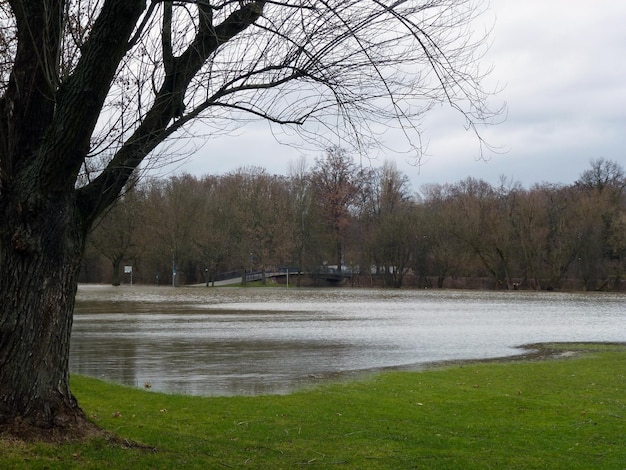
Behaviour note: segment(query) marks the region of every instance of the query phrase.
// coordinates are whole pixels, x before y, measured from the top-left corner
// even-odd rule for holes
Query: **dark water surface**
[[[70,361],[70,371],[141,388],[149,381],[152,390],[201,395],[246,395],[270,393],[286,393],[328,377],[335,378],[360,372],[390,367],[418,367],[437,361],[486,358],[521,354],[521,344],[554,341],[626,341],[626,298],[624,294],[588,293],[504,292],[358,289],[210,288],[193,287],[185,288],[130,286],[115,287],[82,285],[78,292]]]

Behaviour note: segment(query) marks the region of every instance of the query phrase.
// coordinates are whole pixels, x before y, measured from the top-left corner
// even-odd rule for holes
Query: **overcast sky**
[[[506,121],[485,131],[483,135],[491,145],[503,147],[502,153],[485,153],[486,160],[479,159],[479,147],[475,135],[465,130],[462,117],[445,110],[435,110],[424,119],[424,137],[427,144],[427,153],[419,169],[406,161],[406,156],[387,153],[371,164],[380,167],[384,158],[396,161],[400,170],[407,174],[415,190],[425,183],[454,183],[469,176],[483,179],[492,184],[497,184],[501,175],[520,182],[526,187],[542,182],[570,184],[589,166],[590,159],[602,157],[626,166],[626,22],[626,0],[598,0],[591,2],[576,0],[492,0],[484,19],[487,24],[496,21],[491,39],[493,44],[484,62],[494,67],[489,86],[504,86],[498,98],[507,103],[508,113]],[[289,166],[300,154],[297,150],[277,144],[265,124],[260,123],[242,129],[237,135],[211,140],[183,164],[166,170],[196,174],[220,174],[250,165],[266,168],[270,173],[286,174]],[[322,151],[306,155],[310,165]]]

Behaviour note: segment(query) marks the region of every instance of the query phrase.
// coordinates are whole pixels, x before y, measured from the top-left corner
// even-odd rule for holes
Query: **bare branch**
[[[474,36],[469,26],[482,11],[477,0],[407,0],[391,1],[328,0],[258,1],[152,0],[138,17],[124,46],[125,56],[117,62],[116,78],[112,79],[97,124],[84,125],[88,120],[81,116],[81,137],[90,136],[90,148],[77,153],[72,168],[92,155],[111,155],[109,163],[81,194],[102,195],[119,191],[125,180],[163,141],[186,129],[194,134],[226,132],[252,119],[265,119],[273,125],[292,129],[306,145],[339,145],[363,152],[389,144],[380,138],[385,129],[399,129],[418,158],[421,154],[421,116],[437,103],[445,103],[460,113],[483,144],[478,125],[488,122],[502,110],[492,111],[486,106],[490,93],[482,88],[483,73],[477,65],[486,46],[486,36]],[[59,97],[87,77],[81,70],[98,20],[116,0],[89,0],[90,14],[79,12],[79,0],[67,0],[66,17],[77,11],[72,41],[66,41],[60,57],[68,57],[59,88]],[[208,123],[208,131],[194,123]],[[85,196],[89,206],[97,199]],[[57,110],[66,105],[57,99]],[[78,127],[64,120],[64,126]],[[99,68],[90,65],[90,74]]]

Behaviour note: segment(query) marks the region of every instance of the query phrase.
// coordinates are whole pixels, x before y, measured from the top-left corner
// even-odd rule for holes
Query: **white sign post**
[[[133,269],[132,265],[128,265],[124,267],[124,271],[126,274],[130,274],[130,284],[132,287],[133,281]]]

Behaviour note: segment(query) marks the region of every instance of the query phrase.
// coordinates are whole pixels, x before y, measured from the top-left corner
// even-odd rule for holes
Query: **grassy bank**
[[[531,469],[561,468],[566,469],[626,469],[626,347],[615,345],[568,345],[568,349],[585,349],[586,353],[568,354],[556,359],[458,365],[421,372],[395,372],[376,375],[360,381],[329,385],[284,396],[209,398],[167,395],[117,386],[86,377],[73,377],[72,386],[83,408],[99,426],[128,441],[128,445],[101,437],[86,443],[57,445],[0,440],[0,468],[302,468],[401,469],[405,468],[444,469],[464,468]]]

